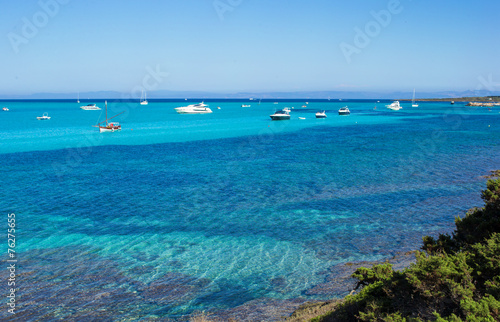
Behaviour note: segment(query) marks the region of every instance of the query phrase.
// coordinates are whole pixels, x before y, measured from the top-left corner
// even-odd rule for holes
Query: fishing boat
[[[100,133],[107,132],[121,131],[121,126],[119,123],[115,122],[107,122],[110,120],[123,113],[125,112],[122,112],[110,118],[107,117],[107,101],[105,101],[105,105],[106,117],[105,121],[101,122],[94,126],[99,128]],[[105,123],[104,124],[104,125],[101,124]]]
[[[148,105],[148,102],[146,98],[146,93],[143,91],[142,91],[140,103],[140,105]]]
[[[175,108],[175,111],[180,114],[203,114],[212,113],[212,111],[207,105],[202,102],[202,103],[187,105],[189,106],[179,107]]]
[[[399,110],[403,108],[400,105],[399,101],[395,101],[389,105],[386,105],[386,107],[392,110]]]
[[[100,110],[102,109],[97,106],[95,105],[97,104],[89,104],[87,105],[79,107],[84,110]]]
[[[49,117],[47,112],[46,112],[42,115],[44,116],[39,117],[41,116],[37,117],[37,120],[50,120],[51,117]]]
[[[412,102],[412,107],[418,107],[418,104],[415,103],[415,90],[414,88]]]
[[[278,110],[280,111],[276,111],[274,114],[270,115],[270,116],[272,120],[290,120],[290,115],[288,111],[282,110]]]
[[[319,111],[315,114],[316,118],[327,118],[326,111],[324,110],[320,111]]]
[[[341,115],[350,115],[350,111],[346,105],[345,107],[343,107],[338,110],[338,114]]]

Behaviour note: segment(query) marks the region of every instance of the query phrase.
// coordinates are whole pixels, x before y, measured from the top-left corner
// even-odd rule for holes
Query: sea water
[[[206,101],[214,113],[203,115],[179,115],[173,108],[199,102],[166,100],[150,101],[146,107],[134,102],[108,101],[108,117],[124,112],[112,120],[123,124],[120,132],[101,133],[93,126],[105,119],[104,101],[95,101],[102,111],[83,111],[75,101],[1,101],[10,111],[0,111],[0,158],[1,172],[0,207],[5,217],[5,232],[8,213],[16,214],[17,301],[16,318],[27,322],[39,319],[114,319],[118,320],[167,319],[186,320],[193,312],[206,311],[222,318],[234,317],[240,320],[272,320],[291,313],[301,302],[346,296],[350,285],[332,286],[335,276],[345,263],[382,260],[421,247],[422,236],[453,232],[455,216],[463,216],[470,207],[481,206],[480,192],[486,184],[483,176],[499,167],[500,109],[472,108],[459,104],[421,102],[418,109],[403,101],[400,112],[384,107],[391,102],[322,100],[308,101],[256,101],[216,100]],[[292,109],[290,121],[271,121],[269,115],[284,106]],[[348,105],[352,115],[339,117],[337,109]],[[327,119],[316,119],[314,113],[326,109]],[[0,273],[6,288],[9,271],[2,269]],[[52,118],[44,122],[36,119],[45,112]]]

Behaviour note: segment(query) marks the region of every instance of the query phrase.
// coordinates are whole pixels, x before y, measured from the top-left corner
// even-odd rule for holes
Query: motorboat
[[[175,108],[175,111],[180,114],[203,114],[212,113],[212,111],[207,105],[202,102],[202,103],[187,105],[189,106],[179,107]]]
[[[327,116],[325,111],[323,110],[324,111],[320,111],[315,114],[316,118],[326,118]]]
[[[242,104],[244,105],[241,105],[241,107],[251,107],[251,105],[246,104]]]
[[[395,101],[389,105],[386,105],[386,107],[392,110],[399,110],[403,108],[400,105],[399,101]]]
[[[343,107],[338,110],[338,114],[341,115],[350,115],[350,111],[346,105],[345,107]]]
[[[50,120],[51,117],[48,116],[48,113],[44,113],[43,116],[40,116],[36,118],[39,120]]]
[[[89,104],[87,105],[79,107],[84,110],[100,110],[102,109],[97,106],[95,105],[97,104]]]
[[[3,107],[2,110],[5,111],[9,111],[9,109],[7,107]]]
[[[283,111],[290,113],[291,111],[292,110],[288,107],[284,107],[286,108],[283,108]]]
[[[282,110],[278,110],[280,111],[276,111],[274,114],[270,115],[270,116],[272,120],[290,120],[290,115],[288,111]]]

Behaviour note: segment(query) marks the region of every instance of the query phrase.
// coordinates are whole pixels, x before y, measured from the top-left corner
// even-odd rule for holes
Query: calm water
[[[350,288],[331,286],[341,265],[348,262],[381,260],[420,247],[422,236],[452,231],[454,218],[474,206],[481,206],[480,193],[486,182],[481,176],[500,167],[500,108],[472,108],[444,103],[422,103],[415,109],[406,101],[400,111],[385,109],[386,101],[324,101],[300,101],[279,102],[207,101],[214,113],[207,115],[177,115],[173,108],[195,102],[153,101],[147,106],[124,102],[108,102],[108,115],[126,112],[116,118],[124,126],[121,132],[100,134],[92,125],[104,119],[104,111],[82,111],[79,106],[90,102],[50,101],[2,101],[11,111],[0,113],[0,153],[1,171],[0,208],[6,217],[11,211],[17,215],[16,248],[18,261],[17,319],[24,321],[43,319],[95,319],[136,320],[169,318],[183,320],[196,311],[208,311],[222,318],[235,317],[241,320],[271,320],[291,313],[302,301],[345,296]],[[271,122],[268,115],[285,106],[293,107],[291,121]],[[337,116],[337,109],[348,105],[352,115]],[[314,112],[325,108],[328,119],[315,119]],[[52,118],[48,122],[35,119],[45,112]],[[8,270],[0,270],[1,281],[7,281]],[[0,318],[8,315],[4,306]]]

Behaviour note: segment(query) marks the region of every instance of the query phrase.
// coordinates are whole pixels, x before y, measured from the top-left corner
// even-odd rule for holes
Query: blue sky
[[[44,92],[64,93],[107,90],[125,92],[137,91],[141,87],[151,90],[230,92],[249,91],[259,92],[274,91],[413,91],[472,90],[482,86],[500,91],[500,45],[498,34],[498,17],[500,2],[491,0],[484,1],[376,0],[339,1],[331,0],[300,1],[296,0],[147,0],[143,1],[93,0],[33,0],[14,1],[0,0],[1,10],[0,28],[1,32],[0,93],[16,95]]]

